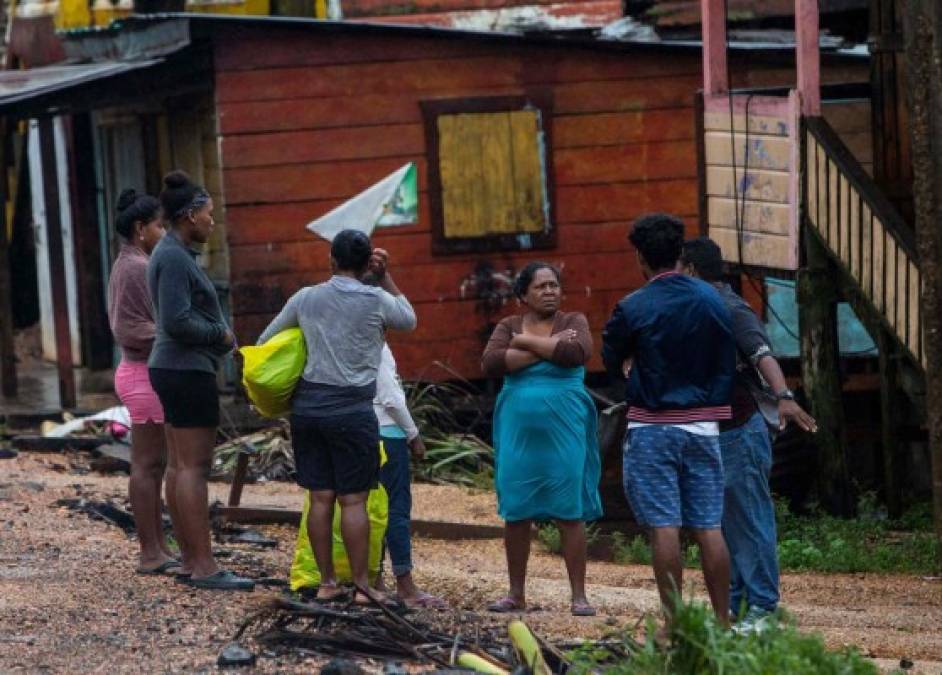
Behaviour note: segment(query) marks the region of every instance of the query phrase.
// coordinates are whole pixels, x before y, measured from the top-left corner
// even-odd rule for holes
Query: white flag
[[[336,234],[345,229],[355,229],[370,236],[376,227],[384,227],[417,223],[417,185],[415,164],[410,162],[380,181],[306,226],[311,231],[331,242]]]

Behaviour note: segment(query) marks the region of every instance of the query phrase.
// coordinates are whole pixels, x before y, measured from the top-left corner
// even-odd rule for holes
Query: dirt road
[[[124,498],[127,480],[119,476],[77,475],[64,455],[24,455],[0,462],[0,672],[184,672],[213,670],[217,655],[249,611],[277,589],[235,594],[191,590],[169,579],[134,575],[136,543],[116,527],[55,506],[56,500],[83,494]],[[854,644],[889,668],[906,658],[917,662],[915,672],[942,674],[942,582],[907,576],[787,574],[783,580],[784,605],[796,615],[802,629],[820,631],[831,646]],[[529,601],[542,607],[527,618],[538,631],[553,637],[595,636],[623,624],[632,624],[645,612],[657,607],[654,582],[649,568],[601,563],[589,564],[590,597],[603,610],[598,618],[575,619],[567,615],[567,585],[561,559],[542,552],[536,544],[530,568]],[[417,580],[458,607],[476,611],[504,591],[504,562],[501,541],[455,542],[416,540]],[[284,577],[292,554],[295,533],[288,527],[267,527],[264,532],[280,540],[276,549],[258,550],[242,545],[222,544],[225,566],[254,575]],[[461,503],[471,514],[485,508],[491,496],[469,495],[458,489],[418,488],[417,502],[424,517],[446,518],[449,504]],[[257,672],[310,672],[317,663],[292,657],[273,658],[261,655]],[[246,500],[292,502],[298,493],[292,485],[248,487]],[[699,574],[689,575],[693,592],[702,597],[704,592]]]

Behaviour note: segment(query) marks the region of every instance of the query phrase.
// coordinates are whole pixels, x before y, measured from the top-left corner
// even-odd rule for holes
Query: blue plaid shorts
[[[724,477],[718,436],[697,435],[671,425],[653,425],[631,429],[626,434],[623,458],[623,480],[626,495],[638,523],[650,527],[683,527],[695,529],[720,529],[724,495]]]

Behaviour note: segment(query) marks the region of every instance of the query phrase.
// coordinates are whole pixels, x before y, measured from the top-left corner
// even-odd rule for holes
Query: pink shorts
[[[115,373],[115,390],[121,401],[128,409],[132,424],[143,424],[151,422],[164,424],[164,412],[157,395],[151,385],[147,363],[141,362],[126,361],[122,359]]]

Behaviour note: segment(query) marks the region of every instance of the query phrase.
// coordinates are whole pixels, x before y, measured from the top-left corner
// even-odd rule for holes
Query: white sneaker
[[[732,631],[740,635],[745,635],[754,633],[759,634],[769,629],[775,621],[774,614],[755,606],[751,606],[742,620],[737,623],[732,627]]]

